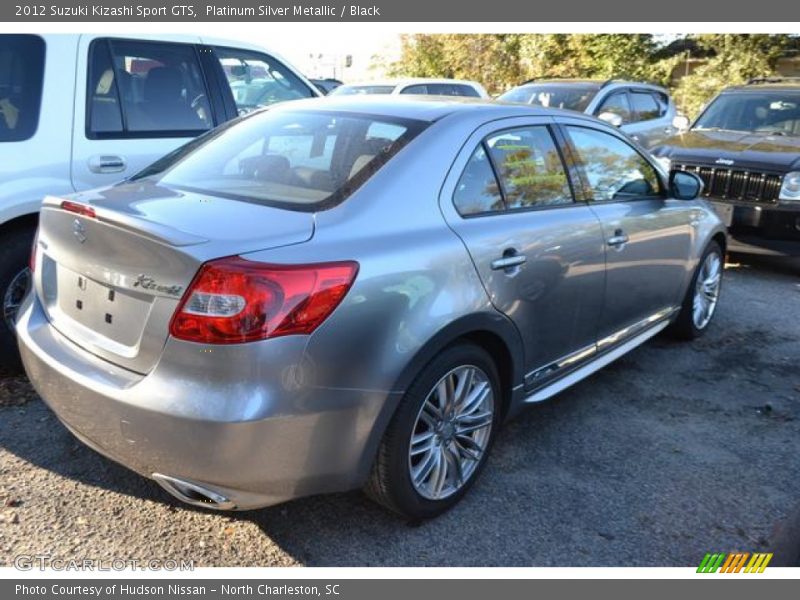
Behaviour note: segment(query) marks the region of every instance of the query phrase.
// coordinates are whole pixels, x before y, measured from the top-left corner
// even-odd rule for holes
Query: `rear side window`
[[[648,92],[639,92],[633,91],[631,95],[632,108],[636,115],[637,121],[643,121],[655,119],[661,116],[661,112],[654,96]]]
[[[180,151],[150,167],[138,177],[152,177],[167,185],[199,192],[285,208],[310,211],[324,209],[341,202],[366,181],[428,124],[421,121],[329,112],[276,110],[256,113],[240,122],[218,128],[186,151]]]
[[[305,83],[284,65],[275,59],[264,54],[242,50],[216,47],[215,54],[220,62],[232,92],[239,114],[245,114],[259,107],[266,106],[279,102],[314,97],[313,92]]]
[[[502,185],[506,205],[509,209],[553,206],[573,203],[573,199],[566,173],[559,152],[548,128],[543,125],[505,131],[487,139],[486,144]]]
[[[89,55],[87,135],[91,138],[104,137],[191,137],[210,129],[214,124],[204,80],[195,49],[192,45],[142,41],[98,39],[90,46]]]
[[[32,137],[37,130],[41,104],[45,57],[45,42],[40,36],[8,34],[10,35],[0,35],[0,142],[24,141]]]
[[[584,127],[567,126],[567,130],[577,153],[589,186],[592,199],[596,201],[620,201],[660,195],[661,189],[658,176],[653,166],[633,147],[619,138],[604,132]]]
[[[622,92],[613,94],[604,100],[597,112],[597,114],[608,112],[617,115],[622,118],[623,123],[627,123],[631,122],[631,110],[626,93]]]
[[[401,94],[435,95],[450,96],[473,97],[480,97],[475,89],[470,86],[459,84],[432,83],[426,84],[416,84],[408,86],[402,89]]]
[[[453,199],[457,211],[463,216],[476,215],[504,210],[504,205],[499,185],[494,174],[493,169],[483,144],[481,144],[474,152],[469,161],[457,184]]]

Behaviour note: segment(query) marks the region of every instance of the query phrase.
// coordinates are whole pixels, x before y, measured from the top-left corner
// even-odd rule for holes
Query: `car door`
[[[464,146],[443,187],[440,203],[447,222],[463,241],[470,254],[493,305],[516,324],[525,346],[526,384],[533,389],[594,352],[597,322],[601,314],[604,276],[604,256],[602,230],[599,221],[588,205],[575,199],[564,160],[553,133],[553,121],[548,118],[515,118],[496,121],[477,130]]]
[[[195,44],[136,39],[108,38],[87,36],[82,38],[79,47],[78,83],[75,102],[71,176],[74,187],[79,190],[110,184],[132,175],[165,154],[216,125],[219,120],[212,110],[205,78]]]
[[[626,134],[646,148],[652,147],[673,133],[672,123],[663,117],[666,113],[652,91],[643,89],[631,89],[629,94],[632,116],[631,122],[621,128]]]
[[[605,241],[606,266],[605,299],[600,323],[598,347],[615,343],[671,313],[680,303],[680,295],[686,278],[692,240],[692,204],[668,198],[665,183],[652,163],[633,145],[616,131],[597,128],[588,122],[566,119],[562,126],[578,164],[589,205],[601,222]]]

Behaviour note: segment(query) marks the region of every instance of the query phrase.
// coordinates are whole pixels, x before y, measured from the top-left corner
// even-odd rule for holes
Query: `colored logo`
[[[763,573],[773,556],[773,553],[745,553],[707,553],[704,557],[697,569],[697,573],[737,573],[741,572],[746,573]]]

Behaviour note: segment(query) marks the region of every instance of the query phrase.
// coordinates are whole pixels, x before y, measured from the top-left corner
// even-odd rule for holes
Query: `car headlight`
[[[793,171],[784,175],[783,181],[779,196],[779,200],[800,201],[800,171]]]

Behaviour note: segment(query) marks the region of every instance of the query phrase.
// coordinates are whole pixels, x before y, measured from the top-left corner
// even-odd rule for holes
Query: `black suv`
[[[746,84],[725,89],[709,103],[688,130],[667,140],[651,151],[672,169],[694,172],[704,180],[704,193],[728,227],[731,250],[763,254],[800,255],[800,78],[762,78],[751,80]]]

